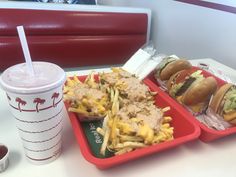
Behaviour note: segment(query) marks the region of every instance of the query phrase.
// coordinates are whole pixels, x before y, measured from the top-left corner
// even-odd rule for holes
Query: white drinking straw
[[[35,72],[34,74],[34,69],[32,64],[32,60],[30,55],[28,45],[25,34],[23,26],[17,26],[17,29],[21,44],[21,46],[23,50],[24,57],[26,62],[26,64],[28,71],[31,76],[34,76]]]

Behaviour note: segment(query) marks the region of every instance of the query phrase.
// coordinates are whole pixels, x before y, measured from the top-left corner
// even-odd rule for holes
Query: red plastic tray
[[[77,117],[77,114],[70,112],[68,113],[71,121],[72,127],[81,151],[85,159],[96,166],[101,169],[105,169],[126,162],[145,156],[162,151],[168,149],[172,148],[187,142],[198,138],[200,134],[200,128],[196,123],[192,121],[195,118],[181,106],[175,102],[165,93],[156,86],[153,82],[148,79],[145,79],[144,83],[149,86],[152,91],[158,91],[156,98],[156,106],[163,107],[170,106],[171,110],[166,113],[166,115],[170,115],[173,119],[171,124],[174,128],[174,140],[150,146],[143,148],[124,154],[110,157],[106,158],[99,158],[94,155],[88,142],[87,138],[80,122]],[[78,77],[82,82],[86,76]]]
[[[228,128],[225,130],[216,130],[209,128],[200,122],[195,118],[192,120],[199,125],[198,126],[201,128],[201,133],[199,137],[200,140],[204,142],[208,142],[224,137],[229,135],[234,134],[236,133],[236,126],[229,128]],[[216,79],[218,86],[219,87],[226,83],[225,81],[208,72],[204,70],[203,71],[203,75],[206,77],[212,76],[213,77]],[[151,81],[158,85],[154,77],[154,75],[152,72],[148,77]],[[177,102],[166,93],[165,93],[167,97],[171,98],[173,100],[177,103]],[[197,68],[199,67],[194,67]]]

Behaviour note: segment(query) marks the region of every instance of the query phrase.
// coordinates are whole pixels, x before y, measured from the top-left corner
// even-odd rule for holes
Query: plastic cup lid
[[[11,67],[10,67],[3,72],[0,78],[0,84],[5,91],[15,93],[29,94],[34,93],[44,92],[53,89],[65,83],[66,77],[64,70],[55,64],[47,62],[33,62],[33,66],[35,71],[35,76],[33,77],[28,74],[26,64],[24,63],[18,64]]]

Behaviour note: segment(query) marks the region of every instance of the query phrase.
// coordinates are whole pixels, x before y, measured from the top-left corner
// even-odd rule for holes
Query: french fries
[[[120,68],[112,68],[113,73],[103,73],[99,74],[99,82],[95,81],[93,73],[88,76],[83,83],[76,77],[68,78],[64,91],[65,94],[64,99],[70,102],[70,106],[69,110],[88,117],[93,116],[97,116],[104,117],[102,127],[98,127],[97,131],[103,138],[103,142],[100,150],[100,154],[105,155],[106,149],[117,155],[123,154],[131,151],[151,145],[160,143],[172,140],[174,130],[170,123],[173,119],[169,116],[164,116],[165,112],[169,111],[171,107],[159,108],[155,106],[154,96],[157,92],[151,92],[147,86],[137,81],[135,77]],[[152,114],[159,116],[153,123],[150,123],[149,116]],[[91,91],[96,91],[96,95],[89,94]],[[131,112],[125,110],[132,107]],[[133,89],[140,87],[140,91],[135,90]],[[129,79],[133,82],[129,83]],[[152,113],[151,109],[155,110]]]
[[[153,96],[157,93],[155,92],[151,92],[147,86],[139,81],[136,77],[123,70],[120,68],[112,68],[112,71],[114,72],[108,73],[102,73],[99,75],[101,82],[101,87],[104,88],[111,88],[119,90],[120,96],[132,102],[133,101],[141,101],[146,100],[151,101],[153,100]]]
[[[85,79],[84,83],[83,83],[75,76],[72,78],[67,78],[67,80],[66,84],[64,88],[64,100],[70,102],[70,106],[68,110],[72,112],[74,112],[85,117],[92,118],[90,117],[98,118],[102,118],[106,116],[106,113],[108,109],[109,100],[108,95],[106,92],[100,90],[99,88],[99,84],[95,81],[93,72]]]
[[[135,150],[136,149],[146,147],[146,146],[163,142],[173,140],[173,128],[170,124],[172,118],[168,116],[164,117],[159,131],[156,131],[148,126],[147,124],[140,125],[138,130],[136,133],[130,126],[130,125],[124,122],[117,115],[118,110],[119,112],[119,107],[115,107],[114,105],[118,104],[119,100],[117,98],[119,92],[117,89],[115,95],[117,95],[112,97],[113,109],[109,113],[105,119],[105,123],[102,129],[97,127],[97,132],[104,137],[104,139],[100,153],[104,156],[106,148],[112,151],[116,152],[113,154],[118,155]],[[169,110],[169,107],[167,107],[162,109],[162,112],[165,112]],[[132,121],[137,121],[135,122],[141,121],[133,117]],[[112,94],[115,91],[111,91]]]

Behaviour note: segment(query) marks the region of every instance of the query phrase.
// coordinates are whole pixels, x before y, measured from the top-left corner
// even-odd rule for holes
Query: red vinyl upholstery
[[[59,11],[49,10],[5,9],[0,9],[0,71],[1,71],[14,64],[24,62],[23,55],[16,29],[16,26],[23,25],[25,29],[30,50],[33,60],[42,60],[56,63],[62,67],[75,67],[101,65],[116,64],[124,63],[132,54],[146,42],[147,27],[148,19],[147,14],[143,13],[122,13],[100,12]]]

